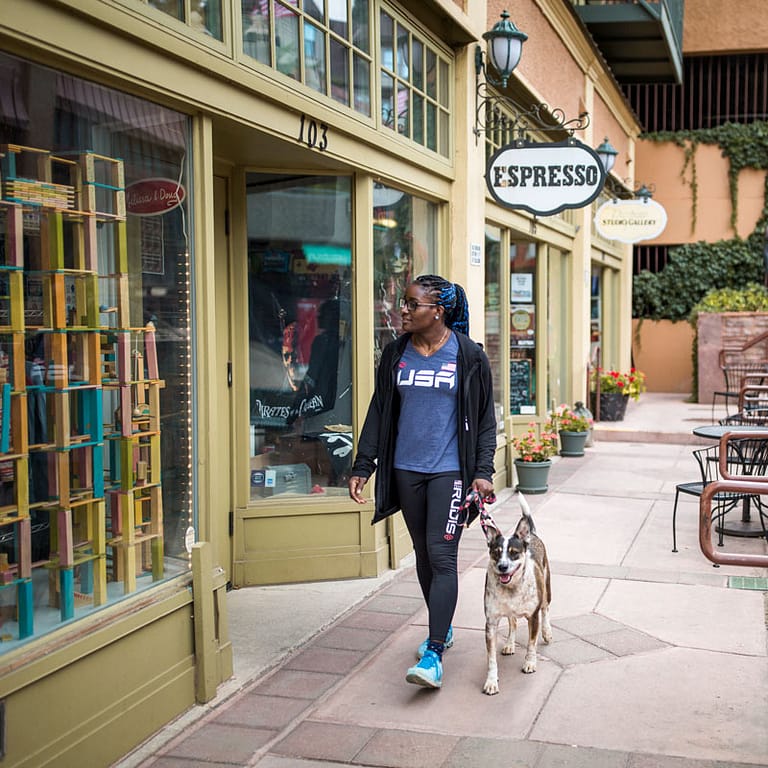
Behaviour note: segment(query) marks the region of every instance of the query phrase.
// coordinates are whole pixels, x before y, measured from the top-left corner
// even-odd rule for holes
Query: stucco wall
[[[522,58],[516,70],[526,82],[544,86],[546,91],[540,95],[548,104],[561,108],[569,119],[577,116],[583,108],[584,87],[576,84],[584,83],[584,75],[573,56],[536,3],[517,3],[512,6],[505,0],[501,2],[495,0],[488,4],[488,26],[489,30],[498,20],[502,10],[509,8],[510,18],[520,30],[528,34],[528,40],[524,43]],[[546,73],[546,78],[542,82],[542,73]]]
[[[720,0],[685,0],[683,43],[684,55],[698,55],[719,52],[743,52],[759,50],[765,50],[768,37],[768,8],[765,0],[739,0],[735,3],[726,5]]]
[[[651,392],[678,393],[690,394],[692,390],[692,351],[694,336],[694,330],[688,322],[655,321],[634,319],[632,349],[634,366],[646,374],[647,389]]]
[[[661,244],[677,244],[702,240],[710,242],[733,237],[734,233],[730,226],[731,206],[728,184],[728,161],[722,155],[719,147],[712,145],[699,145],[695,156],[698,189],[696,207],[696,228],[691,232],[693,216],[693,196],[690,184],[692,168],[686,169],[685,184],[680,175],[685,163],[684,149],[670,142],[661,144],[641,139],[636,145],[637,167],[643,169],[643,174],[636,179],[638,184],[655,185],[654,199],[664,207],[668,216],[667,226],[659,237],[651,241],[644,241],[642,245]],[[765,172],[745,168],[739,175],[737,232],[742,238],[751,234],[762,211]]]

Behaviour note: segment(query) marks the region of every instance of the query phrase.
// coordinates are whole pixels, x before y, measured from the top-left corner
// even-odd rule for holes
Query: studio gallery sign
[[[596,199],[603,187],[605,179],[605,172],[596,151],[574,139],[559,143],[536,143],[519,141],[501,148],[491,158],[486,169],[486,180],[489,191],[498,203],[508,208],[522,209],[537,215],[551,215],[567,209],[584,207]]]
[[[667,214],[664,208],[658,203],[650,199],[611,200],[600,206],[595,215],[594,221],[597,232],[604,238],[625,243],[634,243],[655,238],[661,234],[667,224]]]

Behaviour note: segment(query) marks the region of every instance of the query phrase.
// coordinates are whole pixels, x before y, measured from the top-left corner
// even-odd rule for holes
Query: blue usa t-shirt
[[[394,468],[431,474],[459,470],[457,423],[457,365],[458,341],[452,332],[443,347],[431,356],[423,356],[416,351],[409,339],[399,364],[396,383],[401,402],[394,462]]]

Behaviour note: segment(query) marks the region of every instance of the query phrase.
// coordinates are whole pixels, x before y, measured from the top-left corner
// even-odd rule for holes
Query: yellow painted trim
[[[192,596],[188,588],[192,579],[190,572],[146,593],[123,599],[114,605],[103,608],[97,614],[55,631],[14,651],[0,657],[0,698],[4,698],[44,677],[59,671],[97,651],[101,648],[122,639],[191,604]]]
[[[215,250],[213,218],[213,157],[212,124],[210,118],[201,116],[193,121],[192,142],[195,188],[194,246],[196,322],[195,326],[197,374],[197,460],[198,518],[197,541],[210,541],[212,534],[211,511],[219,505],[212,493],[210,478],[216,454],[216,426],[211,401],[218,395],[217,380],[215,365],[215,266],[213,262]]]
[[[233,438],[235,447],[232,459],[235,487],[233,499],[236,518],[241,517],[250,500],[250,434],[250,406],[249,402],[250,382],[250,358],[248,333],[236,333],[231,340],[233,356]],[[248,291],[246,169],[239,167],[234,170],[231,178],[230,239],[232,292],[231,297],[234,328],[248,328]],[[236,537],[232,547],[237,546]]]

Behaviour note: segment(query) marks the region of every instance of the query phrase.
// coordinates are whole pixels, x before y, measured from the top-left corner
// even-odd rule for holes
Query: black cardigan
[[[400,506],[393,470],[394,451],[399,417],[400,401],[396,386],[396,369],[411,334],[404,334],[385,347],[377,372],[375,389],[358,443],[357,454],[351,471],[352,475],[368,478],[377,470],[375,484],[375,510],[372,523],[376,523],[399,510]],[[457,379],[459,386],[457,398],[459,461],[465,495],[476,477],[492,482],[494,470],[493,460],[496,446],[496,428],[491,371],[487,356],[481,347],[464,334],[454,332],[459,344],[457,360]]]

